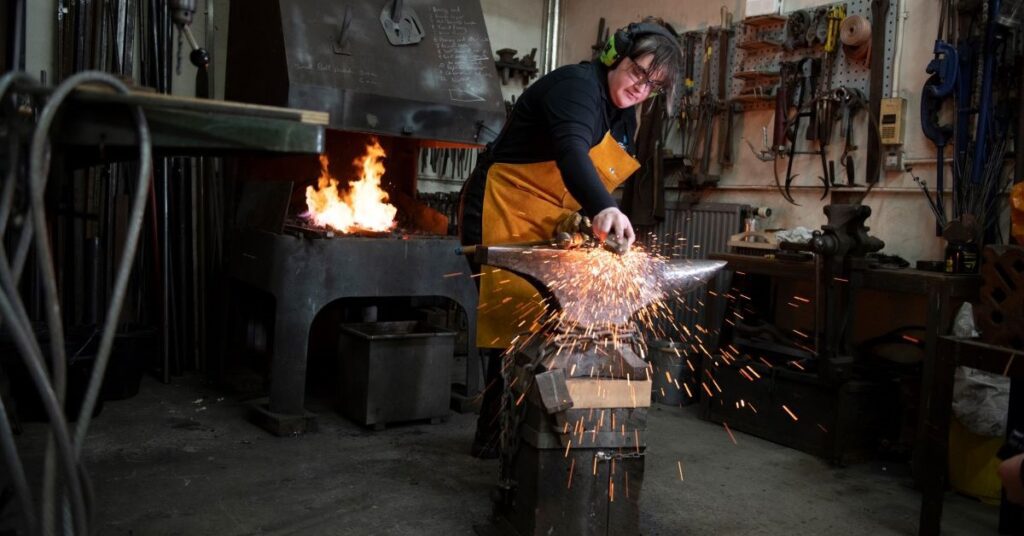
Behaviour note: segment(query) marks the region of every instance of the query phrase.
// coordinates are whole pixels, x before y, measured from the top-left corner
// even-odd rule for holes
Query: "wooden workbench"
[[[1024,375],[1024,361],[1012,359],[1021,352],[1004,353],[993,347],[987,347],[984,355],[960,353],[967,342],[942,336],[950,331],[953,318],[962,303],[977,300],[982,278],[978,275],[956,275],[910,269],[867,269],[859,272],[858,288],[883,292],[924,296],[927,304],[926,319],[925,354],[922,372],[922,384],[913,455],[913,473],[923,489],[920,528],[921,535],[939,535],[943,494],[946,488],[946,459],[953,378],[957,364],[1014,376],[1019,369]],[[747,273],[810,281],[814,276],[814,262],[795,262],[738,254],[712,254],[708,258],[728,261],[727,269]],[[724,289],[719,289],[721,294],[714,304],[716,314],[725,309]]]
[[[135,125],[126,105],[138,105],[142,107],[150,129],[154,154],[158,156],[183,155],[203,155],[216,156],[243,153],[317,154],[323,153],[328,114],[324,112],[257,105],[219,100],[182,97],[143,91],[121,94],[105,88],[85,86],[72,93],[51,129],[52,139],[66,151],[78,152],[80,156],[97,151],[104,153],[99,160],[134,159],[136,142]]]

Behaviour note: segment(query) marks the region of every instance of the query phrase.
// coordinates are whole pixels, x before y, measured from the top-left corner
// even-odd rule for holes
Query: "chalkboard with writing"
[[[494,138],[504,118],[502,95],[479,0],[405,0],[395,23],[385,20],[394,4],[393,0],[232,0],[226,93],[230,99],[327,111],[333,128],[482,144]],[[404,45],[384,28],[413,27],[418,41]]]

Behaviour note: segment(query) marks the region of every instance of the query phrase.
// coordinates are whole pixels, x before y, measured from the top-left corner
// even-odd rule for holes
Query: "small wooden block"
[[[614,379],[568,379],[566,383],[575,409],[586,408],[626,408],[649,407],[651,403],[651,396],[652,382],[648,380],[638,381]]]

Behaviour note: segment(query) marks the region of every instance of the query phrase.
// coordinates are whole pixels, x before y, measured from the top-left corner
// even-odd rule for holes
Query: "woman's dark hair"
[[[672,39],[659,33],[648,33],[637,37],[631,48],[629,55],[630,59],[634,61],[648,54],[652,55],[652,61],[647,70],[652,73],[663,73],[666,94],[673,95],[683,67],[683,56],[681,47],[677,39]],[[641,22],[651,24],[656,24],[664,28],[672,35],[676,35],[675,30],[658,17],[647,17]]]

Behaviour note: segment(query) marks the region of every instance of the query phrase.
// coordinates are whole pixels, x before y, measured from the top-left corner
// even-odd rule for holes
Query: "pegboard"
[[[727,95],[732,99],[740,98],[745,88],[759,86],[766,87],[779,84],[778,76],[765,76],[753,73],[779,73],[782,61],[793,61],[810,56],[823,56],[822,44],[787,51],[783,44],[786,39],[786,27],[788,13],[773,20],[763,21],[757,25],[748,24],[741,20],[733,24],[728,53],[730,73]],[[846,87],[859,89],[866,97],[870,98],[870,72],[869,59],[849,60],[841,46],[833,66],[831,88]],[[899,14],[894,5],[887,12],[884,50],[886,66],[883,79],[883,97],[890,94],[892,86],[892,70],[887,67],[893,65],[895,49],[895,34]],[[871,0],[847,0],[846,2],[822,4],[804,9],[812,14],[817,10],[845,4],[848,16],[860,15],[871,21]],[[774,109],[774,97],[761,100],[747,100],[741,103],[744,110],[765,109]],[[711,63],[712,87],[717,83],[718,47],[716,42],[713,59]],[[818,33],[823,37],[823,27]]]

